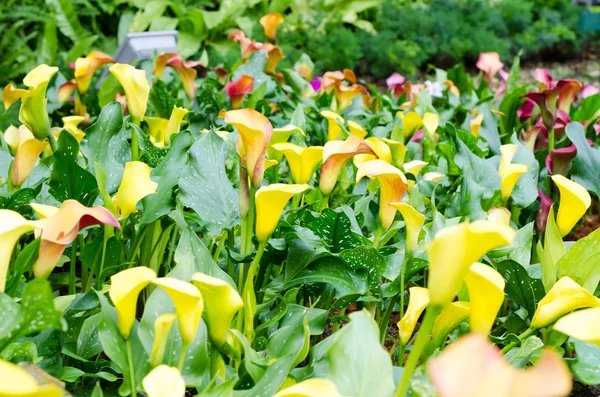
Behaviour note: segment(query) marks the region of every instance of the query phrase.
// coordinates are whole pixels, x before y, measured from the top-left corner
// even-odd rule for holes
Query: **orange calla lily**
[[[276,33],[277,27],[283,23],[284,19],[280,13],[276,12],[270,12],[264,16],[260,19],[260,23],[264,30],[265,35],[270,42],[274,43],[276,40]]]
[[[254,87],[254,80],[251,76],[243,74],[241,77],[236,80],[226,84],[225,89],[230,98],[231,104],[232,109],[239,109],[241,106],[244,99],[247,94],[251,93]]]
[[[109,56],[99,51],[93,51],[83,58],[77,58],[75,65],[75,69],[74,73],[79,93],[85,93],[89,87],[94,74],[98,68],[106,64],[116,63],[116,61]]]
[[[196,69],[187,66],[182,57],[176,53],[163,53],[156,58],[156,65],[153,73],[160,78],[162,75],[165,67],[168,66],[176,70],[180,78],[188,99],[193,100],[196,92],[196,83],[195,81],[197,73]]]
[[[277,65],[281,60],[285,58],[282,49],[278,46],[270,45],[270,43],[267,47],[267,60],[265,65],[264,72],[271,75],[275,75],[276,78],[275,72]]]
[[[366,154],[359,154],[353,157],[353,161],[354,165],[359,168],[365,163],[372,160],[379,159],[392,164],[392,154],[389,146],[381,139],[374,137],[370,137],[365,139],[365,141],[373,150],[375,154],[374,155]]]
[[[58,88],[57,95],[57,99],[60,104],[64,104],[68,102],[76,88],[77,88],[77,85],[75,80],[71,80],[64,83]]]

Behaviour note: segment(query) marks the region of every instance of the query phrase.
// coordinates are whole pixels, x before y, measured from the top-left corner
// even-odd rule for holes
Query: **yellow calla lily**
[[[407,150],[406,145],[403,143],[390,139],[386,138],[382,138],[382,141],[386,143],[390,149],[392,156],[393,161],[392,164],[399,168],[403,166]]]
[[[191,281],[201,292],[205,306],[207,324],[209,336],[212,342],[218,347],[223,346],[229,326],[234,316],[243,306],[243,301],[236,289],[221,279],[200,273],[195,273],[192,277]]]
[[[570,278],[568,277],[561,277],[553,286],[543,299],[539,303],[531,323],[531,327],[536,329],[545,327],[553,323],[561,317],[575,310],[590,307],[600,307],[600,300]]]
[[[361,125],[356,122],[351,120],[347,122],[349,130],[349,131],[351,135],[354,135],[364,139],[367,136],[368,132]]]
[[[419,235],[425,221],[425,217],[413,207],[410,204],[402,202],[393,202],[389,204],[400,212],[405,222],[406,234],[406,252],[409,254],[413,254],[417,251]]]
[[[563,237],[567,235],[585,213],[591,204],[591,196],[583,186],[558,174],[552,176],[552,179],[559,189],[560,195],[560,203],[557,214],[556,223],[560,233]]]
[[[369,154],[374,155],[373,149],[362,139],[356,136],[351,135],[344,141],[329,141],[324,145],[323,154],[323,164],[320,173],[320,189],[323,195],[328,195],[334,188],[341,170],[348,160],[358,154]]]
[[[529,170],[529,166],[521,164],[512,164],[512,160],[517,150],[517,145],[513,144],[508,144],[500,146],[501,155],[500,164],[498,169],[498,173],[501,178],[501,189],[502,199],[506,202],[510,197],[517,181],[521,176]]]
[[[185,108],[181,108],[174,106],[167,125],[165,134],[164,143],[168,145],[171,141],[171,136],[179,132],[180,127],[183,120],[184,116],[188,114],[188,110]]]
[[[354,165],[359,168],[365,163],[372,160],[379,159],[384,161],[388,163],[392,163],[392,156],[391,151],[388,145],[382,140],[378,138],[374,137],[365,138],[365,142],[371,147],[375,154],[374,155],[368,154],[359,154],[353,157],[353,161]]]
[[[471,313],[471,302],[466,302],[458,301],[445,305],[435,320],[432,332],[432,342],[431,344],[432,348],[442,347],[449,333],[459,324],[468,318]]]
[[[267,240],[276,227],[282,212],[286,204],[294,195],[310,189],[310,186],[306,184],[289,184],[276,183],[259,189],[256,194],[256,236],[259,242],[263,242]]]
[[[0,359],[0,396],[7,397],[59,397],[63,396],[63,389],[54,384],[39,385],[35,378],[19,366],[4,360]]]
[[[267,48],[267,60],[264,68],[264,72],[273,76],[277,77],[276,73],[276,69],[277,65],[281,60],[285,58],[282,50],[279,46],[275,46],[268,43],[265,48]]]
[[[534,366],[523,370],[512,367],[506,360],[498,348],[485,337],[479,334],[470,334],[460,338],[449,346],[438,356],[428,362],[427,371],[439,397],[557,397],[569,396],[572,385],[572,378],[568,367],[559,355],[551,349],[545,349]]]
[[[465,222],[440,230],[435,236],[433,240],[426,248],[429,260],[430,269],[429,273],[428,286],[430,290],[432,304],[442,306],[452,301],[460,287],[471,265],[491,250],[510,244],[514,237],[516,232],[508,226],[485,220],[481,220],[471,223]]]
[[[19,100],[24,96],[29,93],[29,90],[16,88],[10,83],[4,87],[3,92],[3,104],[6,110],[10,108],[15,102]]]
[[[151,168],[146,164],[138,161],[132,161],[126,163],[120,186],[113,200],[116,209],[120,215],[120,219],[124,219],[128,218],[130,214],[136,211],[136,205],[140,200],[148,195],[155,193],[159,185],[150,179]]]
[[[327,379],[311,378],[291,386],[283,389],[276,393],[274,397],[344,397],[339,394],[334,383]]]
[[[177,318],[177,315],[173,313],[166,313],[157,317],[154,323],[154,336],[151,354],[148,362],[154,367],[158,366],[162,363],[164,356],[166,345],[170,331],[174,322]]]
[[[109,56],[99,51],[91,51],[86,58],[77,58],[75,65],[75,69],[74,73],[77,85],[78,93],[85,93],[89,87],[94,74],[98,68],[106,64],[117,62]]]
[[[13,250],[16,243],[23,234],[41,227],[38,222],[27,220],[18,213],[14,211],[1,209],[0,214],[0,292],[4,292],[6,283],[9,265]]]
[[[222,110],[219,114],[219,117],[224,118],[225,122],[234,126],[239,131],[238,146],[238,150],[241,154],[242,165],[245,167],[254,187],[256,188],[260,187],[264,174],[264,160],[267,148],[273,132],[273,127],[267,118],[260,113],[252,109],[240,109],[238,110],[226,111]]]
[[[397,113],[401,118],[403,125],[403,131],[405,139],[411,137],[419,128],[423,126],[423,120],[419,114],[413,111],[403,114],[401,112]]]
[[[359,84],[346,85],[342,83],[334,85],[335,92],[335,96],[337,103],[337,109],[341,111],[347,107],[350,106],[355,97],[359,95],[368,95],[366,88]]]
[[[486,219],[490,221],[509,226],[510,222],[511,214],[507,208],[501,207],[492,207],[487,213]]]
[[[31,172],[44,149],[48,145],[48,141],[43,141],[37,140],[25,125],[21,125],[18,130],[18,144],[12,168],[11,179],[13,186],[18,187],[23,184]]]
[[[164,118],[156,117],[146,117],[144,120],[148,127],[148,131],[151,140],[155,145],[159,146],[163,144],[166,133],[167,127],[169,120]]]
[[[504,300],[504,292],[505,282],[501,275],[494,269],[490,266],[475,261],[470,268],[465,278],[465,283],[469,293],[469,299],[471,307],[470,322],[470,331],[487,335],[491,330],[497,314],[501,307]]]
[[[470,120],[470,124],[471,134],[477,138],[480,136],[479,131],[483,121],[483,115],[480,111],[475,118]]]
[[[328,128],[327,141],[333,141],[338,139],[341,132],[342,132],[342,128],[340,126],[337,122],[338,120],[342,123],[344,123],[344,119],[338,114],[332,111],[328,110],[323,110],[320,114],[327,119],[328,124]]]
[[[407,345],[414,331],[415,326],[419,318],[430,302],[428,289],[421,287],[413,287],[409,289],[409,294],[410,300],[406,311],[403,317],[397,324],[398,327],[400,340],[403,345]]]
[[[378,179],[380,186],[379,215],[379,219],[382,227],[386,230],[390,227],[394,219],[396,212],[396,208],[389,205],[390,203],[399,202],[406,191],[408,187],[407,181],[405,175],[398,169],[392,165],[382,160],[372,160],[363,164],[357,171],[356,178],[357,183],[365,176]]]
[[[135,321],[137,301],[140,293],[150,282],[156,278],[156,274],[152,269],[145,267],[135,267],[119,272],[111,277],[111,283],[109,295],[116,309],[119,332],[124,339],[128,339]]]
[[[283,158],[283,154],[278,150],[274,149],[274,145],[280,143],[287,142],[292,135],[297,133],[303,136],[306,136],[305,132],[297,126],[291,124],[280,128],[274,128],[267,151],[268,157],[279,162],[281,162]]]
[[[580,310],[562,317],[554,324],[553,329],[571,337],[578,339],[587,343],[591,343],[600,346],[600,307],[596,307],[594,308]]]
[[[117,79],[123,88],[127,97],[127,102],[129,113],[132,117],[134,123],[138,124],[144,120],[150,88],[145,72],[127,64],[120,64],[118,63],[110,67],[110,71]]]
[[[3,137],[5,142],[6,142],[10,149],[13,154],[16,153],[20,141],[19,132],[19,128],[18,128],[13,125],[9,125],[3,133]]]
[[[33,266],[34,275],[39,278],[47,278],[53,270],[67,246],[75,240],[79,232],[85,228],[101,224],[110,225],[120,229],[120,225],[111,212],[102,206],[87,207],[74,200],[70,199],[63,202],[60,208],[53,211],[42,205],[31,206],[42,214],[40,224],[42,229],[41,234],[41,240],[38,257]]]
[[[146,375],[142,381],[142,385],[148,397],[184,397],[186,393],[186,384],[179,370],[176,368],[165,365],[159,365]]]
[[[444,174],[443,174],[439,172],[428,172],[423,175],[423,180],[425,181],[437,183],[444,177]]]
[[[63,128],[70,132],[76,139],[80,143],[84,136],[84,132],[78,127],[84,120],[85,122],[85,117],[76,115],[74,116],[67,116],[62,118],[63,124]]]
[[[43,204],[35,203],[31,203],[29,204],[39,218],[39,219],[43,219],[51,217],[55,215],[61,210],[57,207],[52,206]]]
[[[439,125],[439,119],[440,121],[439,115],[438,115],[434,113],[428,112],[424,114],[422,121],[423,121],[423,125],[429,134],[429,135],[433,137]]]
[[[37,140],[51,139],[50,122],[46,107],[46,93],[47,87],[51,79],[58,70],[58,68],[42,64],[31,71],[25,76],[23,83],[30,89],[26,92],[16,91],[14,92],[21,94],[21,105],[19,113],[19,119],[33,134]]]
[[[424,161],[418,160],[414,160],[403,164],[403,168],[405,173],[411,174],[416,177],[417,177],[423,168],[428,165],[428,163]]]
[[[292,179],[295,184],[307,184],[310,180],[318,165],[322,159],[323,147],[319,146],[314,146],[306,148],[288,142],[279,143],[272,146],[273,148],[283,153],[287,159]]]
[[[172,300],[176,310],[180,333],[184,343],[189,344],[194,340],[199,322],[201,318],[203,310],[203,301],[199,290],[190,283],[177,279],[169,277],[163,277],[152,280],[152,283],[164,290]]]
[[[284,22],[284,19],[280,13],[276,12],[271,12],[260,18],[259,22],[263,28],[265,35],[270,42],[273,43],[276,41],[276,31],[278,26]]]

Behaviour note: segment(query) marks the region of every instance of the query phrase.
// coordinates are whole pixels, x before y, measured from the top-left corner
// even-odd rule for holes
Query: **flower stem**
[[[186,357],[186,355],[188,347],[188,343],[184,341],[182,341],[182,346],[179,360],[178,364],[178,368],[180,372],[182,372]]]
[[[218,261],[221,251],[227,239],[228,233],[228,229],[224,229],[222,234],[220,238],[219,243],[217,247],[213,256],[213,260],[216,262]]]
[[[550,153],[554,148],[555,146],[555,133],[554,128],[551,128],[548,132],[548,149]]]
[[[136,130],[132,128],[131,143],[131,147],[132,161],[137,161],[139,157],[139,144],[138,140],[139,140]],[[133,122],[135,124],[139,127],[140,125],[140,121],[134,119]]]
[[[319,210],[321,213],[324,209],[328,208],[329,195],[323,195],[321,199],[320,206],[319,205]]]
[[[389,321],[396,301],[396,296],[392,296],[389,300],[388,305],[385,312],[381,322],[380,325],[380,338],[382,345],[384,344],[388,326],[389,325]],[[402,295],[403,290],[400,294]]]
[[[71,252],[70,270],[69,277],[69,294],[73,296],[76,292],[76,284],[75,280],[76,264],[77,257],[78,241],[76,238],[72,243]]]
[[[132,346],[130,337],[126,340],[127,356],[129,367],[130,384],[131,396],[137,396],[137,391],[134,364]]]
[[[48,135],[48,139],[51,149],[53,153],[56,152],[57,148],[57,143],[53,133],[51,131]]]
[[[380,240],[385,230],[380,226],[379,225],[375,233],[374,238],[372,245],[375,248],[379,248]]]
[[[252,342],[254,335],[253,321],[256,308],[255,309],[256,304],[255,287],[254,282],[255,276],[260,265],[260,261],[266,248],[268,240],[261,241],[258,247],[254,258],[247,275],[243,290],[242,297],[244,301],[244,333],[250,342]]]
[[[520,341],[522,341],[533,334],[536,330],[535,329],[530,327],[520,335],[518,337]],[[519,344],[516,342],[512,342],[507,345],[501,350],[501,353],[505,355],[507,353]]]

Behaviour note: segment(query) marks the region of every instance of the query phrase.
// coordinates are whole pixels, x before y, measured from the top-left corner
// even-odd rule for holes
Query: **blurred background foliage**
[[[265,40],[258,19],[270,10],[284,14],[285,22],[279,29],[278,42],[287,58],[280,66],[288,67],[306,52],[314,62],[318,72],[350,68],[366,76],[381,78],[397,71],[410,77],[431,64],[446,68],[461,60],[472,66],[480,52],[498,51],[503,60],[509,60],[521,50],[525,60],[567,60],[582,56],[582,51],[598,48],[599,36],[593,33],[577,31],[578,14],[582,10],[567,0],[262,0],[3,0],[0,5],[0,85],[20,78],[39,63],[65,65],[92,50],[114,54],[120,42],[128,32],[177,29],[180,33],[178,41],[179,51],[184,57],[198,59],[206,49],[210,66],[221,64],[229,66],[238,59],[239,46],[227,39],[227,33],[240,28],[249,36],[259,41]]]

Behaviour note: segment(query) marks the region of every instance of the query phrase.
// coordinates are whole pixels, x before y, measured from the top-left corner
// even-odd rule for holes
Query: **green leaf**
[[[56,55],[58,51],[57,25],[55,21],[47,21],[44,25],[44,32],[41,45],[40,52],[40,63],[45,63],[50,65],[55,64]]]
[[[152,0],[154,1],[149,1],[145,4],[144,8],[136,13],[130,26],[130,32],[142,32],[146,30],[150,25],[153,20],[163,15],[166,9],[170,2],[163,0]]]
[[[69,0],[45,0],[46,4],[54,13],[55,18],[61,33],[68,37],[72,42],[76,43],[87,36],[87,33],[81,24],[78,18],[78,14],[73,6],[73,3]]]
[[[257,397],[262,396],[266,397],[275,395],[284,382],[287,378],[289,373],[293,366],[295,355],[292,354],[281,358],[269,365],[262,377],[255,386],[250,389],[236,391],[234,395],[236,397]]]
[[[589,191],[593,192],[596,196],[600,196],[600,151],[591,147],[586,139],[583,126],[579,123],[575,122],[568,125],[565,130],[568,137],[578,150],[576,156],[571,163],[571,176],[574,181],[580,184]]]
[[[570,369],[577,379],[580,382],[587,385],[600,385],[600,347],[593,344],[588,343],[572,338],[570,338],[568,343],[577,353],[576,357],[569,361]]]
[[[166,83],[159,79],[154,81],[154,82],[149,94],[149,99],[157,114],[157,116],[165,119],[169,119],[172,112],[174,106],[178,105],[176,98],[169,93]]]
[[[560,233],[556,224],[553,207],[551,207],[548,216],[545,231],[543,247],[541,240],[539,240],[536,249],[540,262],[542,273],[542,279],[546,292],[549,291],[557,280],[557,264],[560,259],[565,253],[566,249]]]
[[[77,354],[82,357],[88,359],[99,354],[103,351],[102,345],[98,337],[98,328],[101,318],[101,312],[85,319],[79,333],[77,344]]]
[[[234,81],[238,79],[244,74],[253,77],[254,81],[254,86],[258,87],[264,83],[266,83],[266,95],[268,95],[276,89],[277,84],[272,77],[264,73],[264,70],[267,58],[265,54],[266,50],[260,50],[253,53],[249,61],[246,63],[238,67],[234,73],[231,81]]]
[[[31,362],[35,362],[39,361],[37,350],[37,346],[33,342],[29,341],[17,343],[12,343],[5,347],[0,353],[0,358],[6,361],[10,361],[16,363],[23,361]]]
[[[503,136],[509,136],[517,132],[520,122],[517,116],[517,111],[524,99],[522,97],[527,91],[527,86],[521,86],[507,92],[500,104],[499,109],[503,114],[499,120],[500,131]]]
[[[292,279],[301,271],[314,262],[324,257],[332,255],[324,248],[318,246],[316,247],[305,243],[302,239],[298,238],[290,242],[288,249],[286,264],[284,268],[285,280],[286,282]]]
[[[531,278],[524,267],[518,263],[512,260],[506,260],[501,262],[497,265],[497,269],[503,277],[505,281],[505,293],[507,297],[513,300],[527,310],[531,318],[536,309],[538,302],[544,297],[545,293],[544,286],[540,279]]]
[[[295,321],[281,327],[269,337],[266,348],[269,356],[280,357],[291,355],[295,357],[293,365],[294,367],[304,360],[308,354],[310,346],[310,334],[308,322],[308,317],[306,316],[296,316]]]
[[[510,259],[517,262],[526,269],[529,267],[531,260],[531,253],[533,237],[534,222],[531,222],[524,226],[516,232],[515,236],[511,244],[504,248],[494,250],[487,254],[491,257],[498,259]]]
[[[60,330],[62,329],[61,316],[61,312],[57,311],[54,306],[54,298],[52,288],[47,280],[36,279],[29,282],[24,288],[22,300],[20,305],[22,313],[22,320],[16,337],[22,337],[45,330],[46,328],[51,327]]]
[[[509,363],[513,366],[517,368],[525,368],[533,356],[538,356],[544,346],[544,344],[541,339],[536,336],[530,336],[523,341],[520,347],[514,348],[508,352],[505,356]]]
[[[18,255],[14,262],[12,271],[10,273],[10,277],[8,281],[6,291],[6,293],[13,296],[21,281],[21,277],[25,272],[30,270],[37,259],[39,254],[40,238],[38,238],[26,245]]]
[[[595,118],[596,114],[600,109],[600,94],[596,94],[591,96],[584,98],[578,106],[574,109],[572,120],[579,122],[589,121]]]
[[[364,238],[353,230],[352,222],[347,213],[346,214],[341,206],[335,210],[330,209],[326,209],[320,214],[309,210],[308,208],[295,214],[292,221],[313,231],[316,235],[320,237],[327,246],[331,247],[331,252],[339,252],[345,249],[351,249],[362,245]]]
[[[569,249],[558,261],[557,266],[560,272],[560,277],[568,276],[588,290],[593,295],[600,281],[600,266],[597,265],[600,261],[600,228],[596,230],[584,238],[579,240],[573,245]]]
[[[371,246],[361,246],[351,249],[345,250],[339,253],[339,256],[352,271],[359,272],[363,272],[367,275],[369,282],[369,288],[373,289],[379,286],[382,275],[386,269],[387,265],[385,258],[381,255],[377,249]]]

